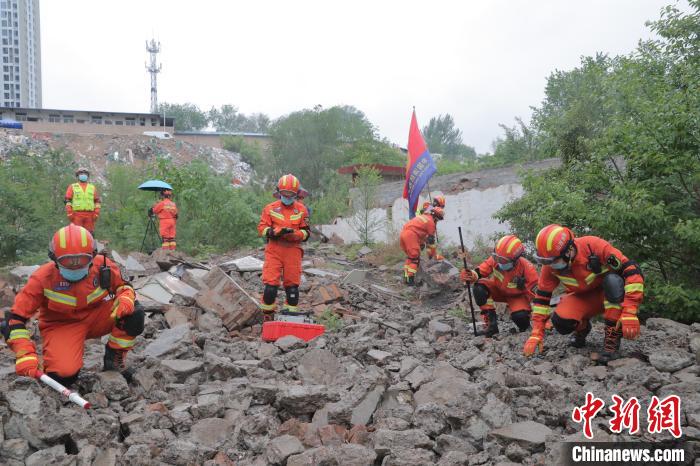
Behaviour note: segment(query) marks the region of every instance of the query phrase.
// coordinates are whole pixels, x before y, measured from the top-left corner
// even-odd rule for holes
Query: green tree
[[[422,132],[431,153],[440,154],[449,160],[458,161],[467,160],[476,158],[476,152],[474,148],[466,145],[463,143],[461,130],[455,127],[455,123],[453,118],[450,114],[446,114],[430,118],[428,125],[424,127]]]
[[[543,174],[525,176],[525,195],[501,209],[497,217],[509,221],[518,235],[532,240],[539,229],[548,223],[559,222],[574,228],[580,234],[595,234],[609,240],[631,258],[640,262],[646,275],[644,313],[694,321],[700,319],[700,172],[700,134],[697,123],[700,119],[700,42],[697,32],[700,25],[700,0],[690,0],[690,12],[683,12],[674,6],[665,7],[660,19],[649,25],[661,38],[641,43],[633,54],[613,59],[585,58],[580,67],[568,73],[561,71],[550,77],[545,102],[536,112],[535,127],[544,134],[546,147],[561,158],[564,164]]]
[[[375,233],[386,227],[386,220],[375,215],[374,210],[377,206],[377,199],[376,199],[378,188],[382,181],[379,171],[370,165],[363,165],[358,169],[355,181],[355,188],[352,193],[353,216],[350,220],[350,226],[358,235],[362,243],[366,245],[372,244]]]
[[[271,121],[267,115],[260,113],[255,113],[248,116],[239,112],[237,107],[229,104],[225,104],[218,108],[212,107],[208,114],[212,125],[217,132],[244,132],[263,133],[267,132]]]
[[[311,110],[307,109],[290,114],[275,121],[269,130],[272,137],[272,160],[269,179],[275,179],[285,173],[292,173],[299,177],[305,187],[315,193],[321,187],[320,180],[330,172],[335,170],[352,160],[354,147],[359,143],[375,140],[374,128],[362,112],[351,106],[338,106],[327,109],[318,106]]]
[[[208,118],[206,113],[199,109],[199,107],[192,103],[174,104],[164,102],[158,105],[158,113],[167,118],[175,118],[175,130],[182,131],[197,131],[205,129],[208,124]]]

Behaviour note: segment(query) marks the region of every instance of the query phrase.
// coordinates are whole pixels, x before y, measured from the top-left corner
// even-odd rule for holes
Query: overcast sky
[[[531,106],[540,104],[547,76],[555,69],[570,69],[579,63],[580,57],[601,51],[621,55],[634,49],[639,39],[651,37],[644,21],[658,18],[660,9],[673,0],[596,0],[364,1],[296,1],[132,0],[108,1],[83,0],[41,0],[43,105],[47,108],[143,112],[150,108],[149,77],[143,65],[147,58],[144,41],[154,35],[162,45],[158,100],[174,103],[192,102],[204,110],[226,103],[235,104],[243,113],[262,112],[274,118],[304,108],[350,104],[364,111],[383,137],[406,146],[411,108],[415,105],[420,126],[437,114],[450,113],[463,133],[464,142],[482,152],[489,151],[493,140],[501,134],[498,123],[512,124],[514,116],[529,118]]]

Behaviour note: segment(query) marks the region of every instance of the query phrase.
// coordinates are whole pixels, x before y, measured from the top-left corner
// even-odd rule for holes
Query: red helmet
[[[514,235],[506,235],[497,242],[492,255],[497,262],[503,264],[516,261],[524,252],[524,247],[520,239]]]
[[[544,265],[548,265],[552,263],[556,260],[565,256],[573,244],[574,234],[570,229],[557,224],[552,224],[541,229],[536,238],[536,246],[537,252],[535,256],[537,262]]]
[[[446,200],[444,196],[435,196],[433,200],[433,206],[435,207],[439,207],[444,209],[446,204]]]
[[[278,182],[277,188],[280,193],[286,192],[289,193],[293,193],[293,195],[297,195],[300,189],[300,183],[297,177],[291,174],[288,174],[281,177]]]
[[[58,264],[68,269],[77,269],[84,268],[92,262],[96,249],[95,242],[90,232],[86,229],[80,226],[71,224],[58,230],[54,235],[49,245],[49,257]]]
[[[430,214],[432,214],[435,219],[439,220],[443,220],[444,218],[444,212],[443,208],[439,207],[434,207],[430,210]]]

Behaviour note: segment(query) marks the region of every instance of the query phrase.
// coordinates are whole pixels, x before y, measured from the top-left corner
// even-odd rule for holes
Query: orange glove
[[[24,339],[15,342],[12,346],[13,349],[16,353],[16,360],[15,371],[17,375],[35,378],[39,369],[39,361],[34,343],[29,340]]]
[[[544,348],[544,327],[543,323],[539,322],[532,322],[533,328],[531,335],[526,342],[523,349],[523,354],[527,357],[534,355],[538,347],[541,354]]]
[[[130,315],[134,312],[134,301],[130,293],[125,292],[120,295],[116,298],[113,306],[112,311],[111,317],[117,321],[126,317]]]
[[[463,282],[467,283],[471,283],[475,282],[479,279],[478,275],[475,271],[466,269],[462,269],[460,273],[460,278]]]
[[[617,323],[617,328],[622,328],[622,334],[625,339],[636,339],[640,334],[640,324],[635,311],[628,309],[623,309],[621,316]]]

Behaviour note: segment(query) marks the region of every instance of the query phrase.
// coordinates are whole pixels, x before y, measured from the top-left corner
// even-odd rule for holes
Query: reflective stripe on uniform
[[[426,216],[427,215],[423,215],[416,216],[424,223],[428,223],[428,220]]]
[[[502,282],[504,279],[504,278],[503,274],[498,271],[499,270],[494,269],[492,273],[494,277],[495,277],[500,281]]]
[[[84,192],[79,183],[75,183],[72,185],[73,191],[72,206],[75,211],[95,211],[95,202],[94,197],[95,191],[95,187],[92,183],[88,183]]]
[[[495,305],[495,301],[493,299],[489,298],[488,297],[486,304],[486,305],[493,306]]]
[[[31,360],[38,360],[37,356],[26,356],[16,359],[16,365],[18,365],[24,362]]]
[[[532,313],[535,314],[539,314],[547,316],[551,314],[551,311],[549,306],[545,306],[536,305],[532,306]]]
[[[59,230],[59,244],[60,248],[66,248],[66,228],[68,227],[64,227]]]
[[[589,285],[594,281],[597,276],[602,275],[608,272],[609,271],[609,267],[602,267],[601,272],[598,274],[592,272],[592,273],[585,277],[584,281]]]
[[[91,293],[87,296],[87,303],[89,304],[105,296],[107,292],[108,291],[101,288],[97,288]]]
[[[625,293],[638,292],[643,292],[644,290],[644,284],[642,283],[633,283],[629,284],[626,284],[624,288],[625,292]]]
[[[8,342],[11,341],[19,339],[30,339],[30,335],[28,330],[19,328],[10,331],[9,337],[7,340]]]
[[[606,310],[609,309],[620,309],[623,307],[619,304],[611,303],[609,301],[605,300],[604,303],[604,307]]]
[[[512,289],[517,288],[517,284],[512,282],[510,282],[507,284],[507,288],[511,288]]]
[[[262,302],[258,304],[258,306],[259,308],[264,311],[271,311],[275,309],[276,308],[276,304],[266,304]]]
[[[117,345],[121,348],[127,349],[133,347],[135,344],[135,338],[129,339],[125,339],[116,337],[110,334],[109,339],[109,340]]]
[[[286,304],[286,310],[289,312],[294,313],[298,313],[300,312],[298,306],[294,306]]]
[[[270,210],[272,211],[269,211],[270,216],[274,217],[280,220],[285,220],[285,218],[283,214],[277,212]]]
[[[126,285],[122,285],[117,288],[116,291],[117,294],[121,292],[122,290],[127,289],[132,291],[132,294],[134,291],[132,286],[124,284]]]
[[[298,213],[300,214],[295,214],[290,216],[290,220],[292,221],[296,220],[300,220],[302,217],[302,213]]]
[[[264,228],[262,232],[262,236],[266,236],[268,232],[271,228],[272,227],[268,227]]]
[[[562,276],[554,274],[564,285],[578,287],[579,285],[576,279],[572,277]]]
[[[45,297],[52,301],[70,306],[77,307],[77,298],[73,296],[60,293],[54,291],[49,289],[44,289],[43,292]]]
[[[301,230],[303,236],[303,240],[306,240],[309,236],[309,232],[305,230]]]

